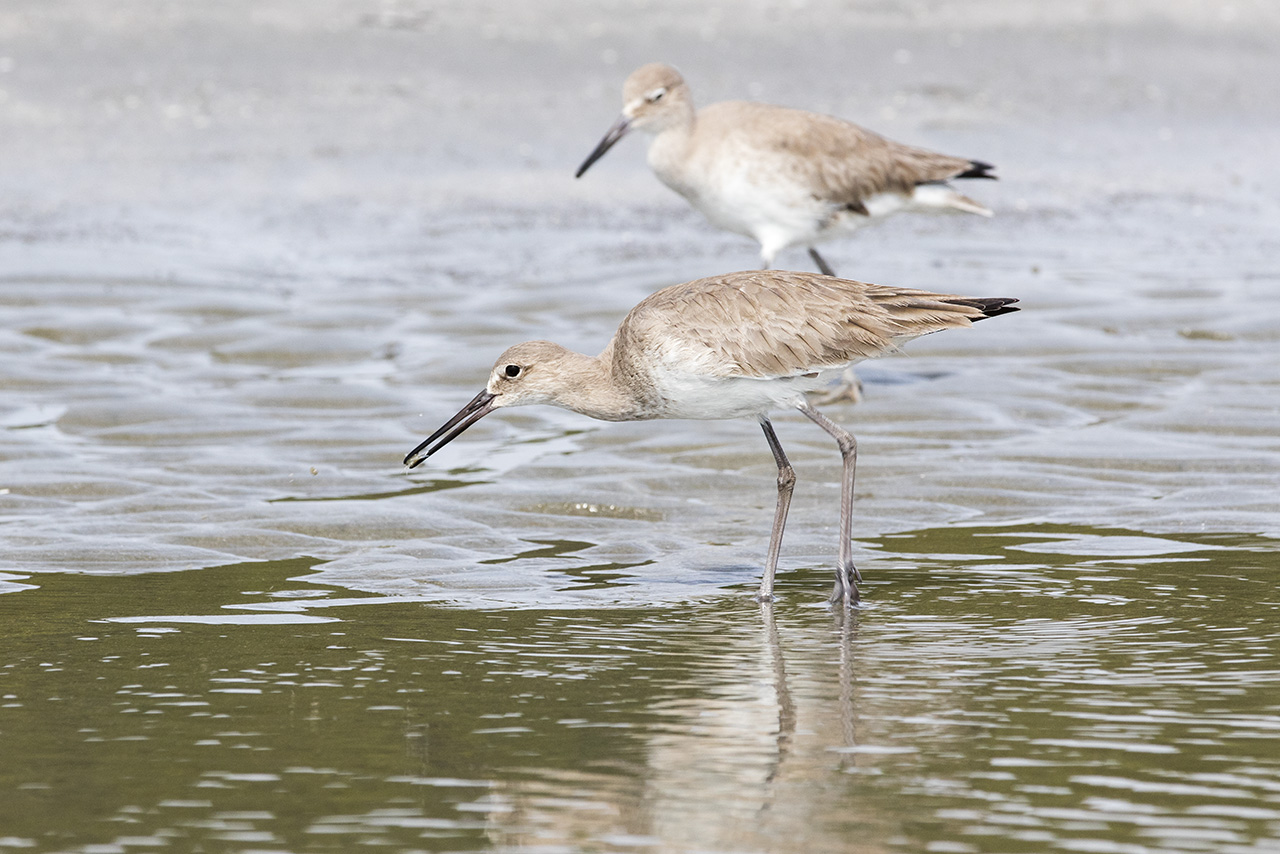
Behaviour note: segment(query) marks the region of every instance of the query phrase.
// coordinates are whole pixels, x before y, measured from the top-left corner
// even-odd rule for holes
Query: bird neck
[[[687,196],[685,171],[688,166],[697,122],[693,107],[689,103],[687,111],[674,118],[657,131],[650,144],[647,155],[648,163],[660,180],[682,194]]]
[[[600,356],[594,357],[569,351],[560,369],[559,383],[553,400],[554,404],[593,418],[606,421],[623,421],[641,418],[641,404],[627,379],[615,370],[612,342]]]

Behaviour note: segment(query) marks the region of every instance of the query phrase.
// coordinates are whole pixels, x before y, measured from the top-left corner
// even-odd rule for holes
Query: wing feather
[[[865,213],[864,200],[883,192],[910,195],[919,184],[945,181],[991,166],[899,143],[847,121],[819,113],[750,102],[733,101],[709,105],[698,114],[699,132],[727,137],[737,135],[736,144],[777,155],[775,166],[813,189],[819,199]]]
[[[893,351],[908,340],[943,329],[965,327],[995,311],[1004,311],[1005,300],[979,300],[912,289],[888,287],[800,272],[750,271],[708,278],[666,288],[645,299],[626,316],[610,346],[610,358],[628,361],[615,367],[630,373],[647,373],[651,364],[663,365],[664,369],[722,377],[789,377],[842,366]]]

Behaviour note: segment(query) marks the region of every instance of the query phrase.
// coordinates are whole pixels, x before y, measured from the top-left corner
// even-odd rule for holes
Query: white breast
[[[772,156],[742,144],[732,136],[719,138],[714,145],[702,145],[691,151],[682,148],[684,141],[672,134],[663,133],[654,138],[649,150],[649,164],[660,180],[683,197],[715,226],[767,243],[776,242],[782,234],[784,241],[803,240],[805,235],[811,235],[828,212],[828,207],[822,203]]]

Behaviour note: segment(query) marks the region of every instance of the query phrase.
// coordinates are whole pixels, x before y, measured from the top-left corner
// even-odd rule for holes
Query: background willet
[[[0,3],[0,305],[0,615],[6,656],[0,669],[1,847],[17,852],[250,846],[331,854],[361,844],[389,850],[611,850],[820,852],[957,850],[1266,850],[1280,811],[1280,626],[1274,610],[1280,525],[1279,361],[1260,357],[1279,342],[1280,5],[1271,0],[1050,3],[1032,0],[907,3],[478,2],[285,0]],[[854,556],[867,606],[847,621],[822,612],[834,568],[839,459],[829,435],[789,412],[770,416],[798,476],[773,606],[790,698],[751,598],[766,554],[778,472],[753,421],[603,423],[548,405],[501,410],[416,470],[392,464],[468,399],[506,345],[542,336],[595,355],[630,308],[662,286],[758,265],[756,243],[713,227],[649,171],[637,138],[575,182],[570,174],[618,112],[622,79],[655,56],[685,70],[701,104],[744,97],[852,118],[892,138],[999,163],[1002,182],[955,182],[998,216],[904,217],[818,249],[850,277],[964,294],[1021,296],[1018,320],[926,337],[858,367],[874,395],[851,415],[817,405],[859,439]],[[211,624],[113,621],[204,614]],[[239,614],[316,620],[236,625]],[[816,270],[797,248],[777,260]]]
[[[494,409],[533,404],[551,404],[605,421],[757,417],[778,467],[778,496],[770,544],[758,597],[763,601],[772,600],[774,575],[796,476],[766,414],[776,408],[796,408],[836,439],[843,459],[839,556],[832,601],[850,605],[858,598],[851,540],[853,490],[857,451],[854,437],[814,408],[804,395],[821,384],[820,373],[883,354],[918,336],[1018,310],[1010,298],[970,298],[830,278],[806,273],[763,271],[734,273],[668,287],[648,297],[629,312],[602,353],[594,358],[544,340],[511,346],[496,360],[485,389],[405,457],[405,465],[416,467]]]
[[[844,120],[813,112],[745,101],[719,102],[696,111],[689,88],[676,68],[655,62],[633,71],[623,86],[623,113],[575,173],[577,178],[634,128],[653,134],[647,161],[659,179],[720,228],[749,237],[760,243],[763,267],[771,268],[780,250],[804,245],[823,274],[836,275],[816,249],[815,243],[847,234],[899,211],[959,211],[991,216],[991,210],[954,190],[947,182],[958,178],[995,178],[990,164],[900,144]]]

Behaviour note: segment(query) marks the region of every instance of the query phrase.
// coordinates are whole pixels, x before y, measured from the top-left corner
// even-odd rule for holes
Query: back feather
[[[794,376],[844,365],[881,355],[912,339],[944,329],[970,326],[973,321],[1014,311],[1008,298],[976,299],[911,289],[888,287],[806,273],[778,271],[750,271],[708,278],[660,290],[637,305],[621,323],[614,341],[627,340],[627,347],[613,347],[614,353],[645,352],[661,361],[664,353],[679,353],[683,359],[695,358],[709,375],[765,378]],[[615,366],[627,372],[643,371],[641,364]]]

